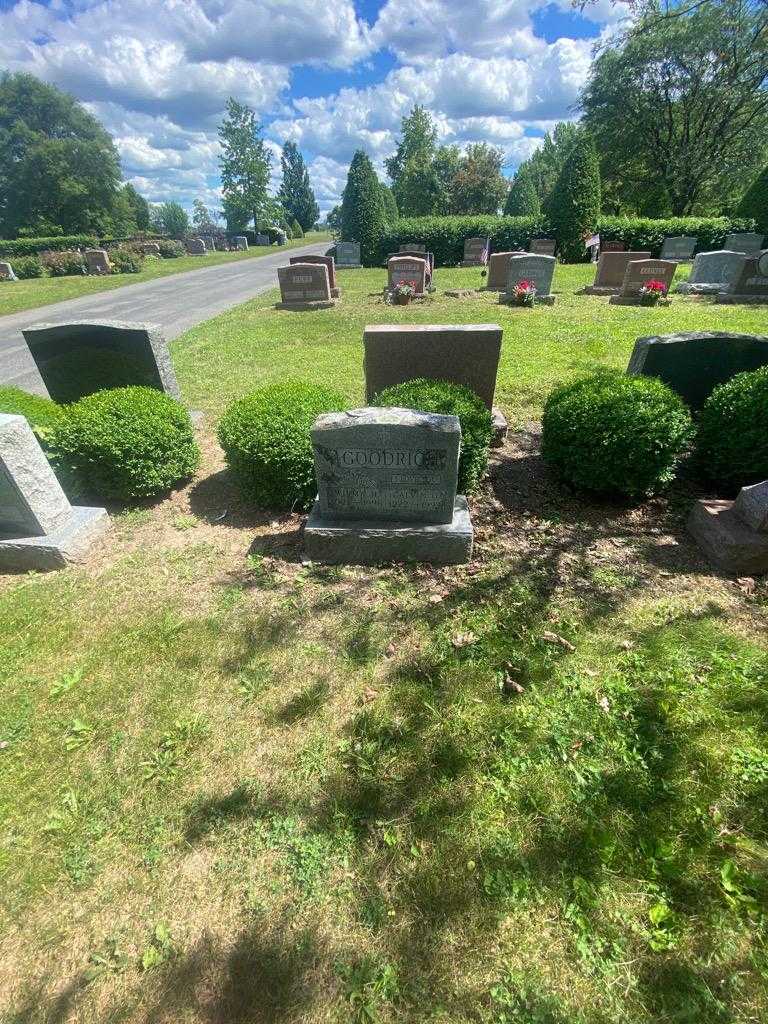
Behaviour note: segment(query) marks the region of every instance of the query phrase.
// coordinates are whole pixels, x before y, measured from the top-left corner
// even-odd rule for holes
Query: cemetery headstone
[[[701,500],[695,503],[688,521],[689,530],[709,560],[717,567],[727,573],[738,576],[760,575],[768,572],[768,481],[763,481],[754,485],[742,488],[735,501],[713,500]]]
[[[430,252],[422,250],[405,250],[401,249],[397,254],[391,254],[399,258],[412,257],[418,259],[425,259],[427,263],[427,267],[426,286],[430,291],[434,274],[434,254]]]
[[[689,280],[680,283],[675,290],[682,294],[717,294],[727,290],[734,285],[738,278],[746,258],[744,254],[730,250],[718,250],[696,254]]]
[[[247,237],[242,235],[238,235],[233,237],[233,242],[237,251],[246,251],[249,249],[249,245]]]
[[[626,244],[620,240],[607,240],[600,243],[600,251],[605,253],[618,252],[626,252]]]
[[[490,241],[488,237],[474,237],[465,239],[464,246],[464,254],[461,267],[481,267],[486,265],[488,260]]]
[[[739,232],[726,235],[724,249],[743,253],[741,254],[755,255],[759,253],[763,244],[763,235],[758,233],[750,232]]]
[[[603,251],[599,256],[594,284],[583,288],[581,294],[609,295],[618,294],[623,284],[628,264],[633,261],[650,259],[650,252],[640,251],[619,251],[607,252]]]
[[[664,285],[666,293],[669,293],[677,267],[677,262],[657,259],[634,260],[628,263],[620,294],[611,296],[609,300],[609,304],[628,305],[636,305],[641,303],[640,290],[650,281],[657,281]]]
[[[731,304],[743,304],[768,303],[768,249],[759,256],[749,256],[745,257],[738,277],[732,287],[727,290],[717,294],[716,301],[720,303]]]
[[[86,249],[84,253],[86,260],[88,275],[110,275],[112,272],[112,267],[108,257],[107,251],[103,249]]]
[[[391,292],[398,284],[405,283],[410,284],[414,289],[416,295],[424,295],[427,286],[428,264],[425,259],[419,259],[412,256],[396,256],[390,258],[387,263],[388,279],[387,287]]]
[[[153,241],[142,242],[139,247],[141,252],[145,255],[160,256],[160,248],[158,243]]]
[[[61,324],[39,323],[23,329],[23,335],[51,398],[59,402],[68,403],[99,390],[134,385],[153,387],[179,399],[180,394],[166,341],[158,325],[118,321],[75,321]]]
[[[507,285],[509,261],[513,257],[525,254],[523,250],[516,250],[494,253],[490,256],[488,266],[488,272],[486,282],[486,290],[492,290],[501,291],[505,290]]]
[[[361,268],[361,250],[359,242],[336,242],[336,263],[338,267],[346,269],[357,269]]]
[[[255,237],[255,246],[267,246],[271,245],[269,235],[264,233],[257,233]]]
[[[280,309],[298,311],[332,308],[336,303],[331,291],[327,265],[301,262],[278,268],[278,278],[281,294],[281,302],[276,306]]]
[[[0,413],[0,572],[47,571],[64,567],[67,563],[81,560],[98,537],[109,529],[110,522],[105,508],[72,507],[25,417]]]
[[[368,325],[364,331],[364,369],[366,389],[366,401],[370,402],[382,389],[416,378],[443,380],[463,385],[471,389],[492,409],[502,340],[502,328],[496,324],[439,325],[432,324],[400,324],[396,325]]]
[[[470,560],[474,535],[465,497],[456,495],[461,431],[458,418],[399,408],[367,408],[319,416],[311,432],[319,494],[305,528],[306,553],[313,561],[354,564],[379,564],[394,561],[424,561],[436,564],[457,564]]]
[[[660,257],[663,260],[672,260],[682,262],[692,261],[697,242],[697,238],[693,236],[667,236],[663,241]]]
[[[542,255],[554,257],[556,249],[556,240],[539,238],[531,241],[529,252],[536,255]]]
[[[547,255],[532,254],[515,256],[508,261],[508,276],[505,293],[500,297],[500,302],[507,303],[512,301],[514,288],[522,280],[532,281],[536,289],[536,301],[544,304],[551,305],[555,303],[555,296],[550,293],[556,265],[556,257]]]
[[[292,265],[299,264],[315,264],[327,267],[331,296],[337,299],[340,295],[340,290],[337,285],[335,273],[335,265],[333,257],[324,255],[318,255],[306,254],[308,255],[290,257],[288,262]]]
[[[693,409],[700,409],[715,387],[727,381],[740,372],[756,370],[768,364],[768,336],[722,332],[683,332],[674,334],[637,338],[627,369],[627,374],[657,377],[683,398]]]
[[[201,238],[191,238],[186,242],[187,252],[191,255],[206,255],[207,249],[204,240]]]
[[[419,252],[423,253],[427,250],[425,244],[415,243],[408,243],[399,246],[399,252],[403,253],[412,252]]]
[[[0,280],[13,281],[18,281],[17,277],[14,272],[11,263],[2,261],[0,264]]]

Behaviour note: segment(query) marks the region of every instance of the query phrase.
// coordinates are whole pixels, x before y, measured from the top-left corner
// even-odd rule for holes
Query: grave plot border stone
[[[275,304],[275,308],[279,310],[298,312],[320,310],[333,308],[338,305],[339,299],[330,296],[330,284],[327,266],[315,263],[311,264],[297,263],[277,268],[278,277],[281,293],[281,301]],[[301,301],[297,300],[282,301],[283,290],[282,277],[298,267],[306,267],[315,273],[320,268],[324,269],[327,289],[330,297],[326,299]]]
[[[71,506],[25,417],[0,413],[0,486],[16,494],[23,511],[18,519],[27,519],[27,525],[20,521],[17,527],[0,530],[0,572],[52,571],[83,560],[95,541],[110,529],[111,523],[105,508]]]
[[[651,251],[640,251],[628,250],[618,251],[600,252],[595,272],[594,283],[579,290],[575,294],[603,296],[610,296],[620,294],[628,262],[651,258]],[[604,279],[608,276],[607,269],[613,269],[613,261],[620,266],[621,280],[616,283],[605,284]],[[610,276],[611,281],[616,281],[618,273]],[[618,255],[622,260],[614,260]]]
[[[738,373],[755,370],[768,365],[768,335],[760,335],[726,332],[680,332],[672,334],[640,337],[636,340],[626,374],[658,377],[694,409],[700,409],[715,387],[729,380]]]

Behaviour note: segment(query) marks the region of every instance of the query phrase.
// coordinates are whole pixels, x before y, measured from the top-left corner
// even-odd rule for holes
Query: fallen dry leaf
[[[385,657],[393,657],[396,653],[396,648],[394,643],[389,643],[385,650]]]
[[[756,582],[754,578],[750,577],[742,577],[737,579],[735,584],[740,591],[747,596],[751,596],[755,594],[756,590]]]
[[[377,691],[367,686],[363,693],[362,699],[364,703],[369,703],[376,699],[377,695]]]
[[[443,599],[442,595],[436,594],[432,594],[429,598],[429,602],[433,604],[442,603]]]
[[[504,679],[502,685],[502,692],[506,695],[518,695],[524,693],[524,687],[510,676],[508,673],[505,673]]]
[[[605,714],[609,713],[610,709],[610,705],[607,697],[603,696],[598,702],[598,706],[602,709]]]
[[[473,632],[469,631],[469,632],[456,634],[452,640],[453,646],[458,649],[473,644],[477,642],[477,637]]]
[[[546,642],[559,645],[569,652],[573,652],[577,649],[571,642],[559,635],[553,632],[545,630],[542,634],[542,639]]]
[[[621,641],[619,645],[621,648],[628,651],[634,649],[634,643],[630,640],[624,639],[626,640]]]

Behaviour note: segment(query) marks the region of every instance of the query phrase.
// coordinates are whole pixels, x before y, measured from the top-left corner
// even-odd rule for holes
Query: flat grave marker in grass
[[[0,413],[0,572],[47,571],[64,567],[67,563],[82,560],[96,538],[109,529],[110,521],[104,508],[72,507],[25,417]]]
[[[673,334],[637,338],[627,369],[628,374],[658,377],[684,399],[693,409],[700,409],[716,386],[729,380],[737,373],[756,370],[768,364],[768,336],[722,332],[681,332]]]
[[[465,497],[456,495],[461,432],[458,418],[399,408],[365,408],[319,416],[311,430],[319,495],[305,529],[306,552],[311,559],[331,563],[376,564],[394,561],[424,561],[440,564],[455,564],[470,560],[474,537]]]
[[[165,338],[157,325],[123,321],[96,321],[84,320],[60,324],[42,323],[30,325],[22,333],[49,394],[57,402],[68,403],[99,390],[135,385],[147,386],[163,391],[175,399],[181,396]]]

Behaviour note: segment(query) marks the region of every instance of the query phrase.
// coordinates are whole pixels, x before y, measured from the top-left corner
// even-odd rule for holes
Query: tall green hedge
[[[0,257],[7,257],[32,255],[45,251],[59,251],[68,250],[79,247],[95,247],[99,242],[95,236],[83,235],[58,236],[46,238],[21,238],[13,240],[0,240]]]
[[[381,266],[390,254],[397,251],[399,245],[411,242],[424,242],[428,251],[434,252],[437,266],[456,266],[463,260],[464,239],[474,236],[491,238],[492,251],[503,251],[527,247],[532,238],[554,236],[545,217],[516,217],[485,215],[432,217],[402,218],[385,228],[379,239],[375,260],[367,262],[367,266]],[[754,220],[747,218],[706,218],[696,217],[657,219],[600,216],[596,226],[604,240],[623,240],[628,248],[649,251],[655,256],[659,256],[664,237],[678,235],[692,235],[698,238],[697,252],[723,248],[726,234],[735,231],[754,231]]]
[[[766,166],[745,193],[737,210],[739,216],[754,218],[756,222],[758,231],[768,232],[768,166]]]
[[[570,151],[559,175],[548,203],[548,212],[557,243],[557,251],[566,262],[580,262],[584,257],[584,237],[594,231],[601,210],[601,186],[599,162],[594,142],[588,134],[581,132]]]

